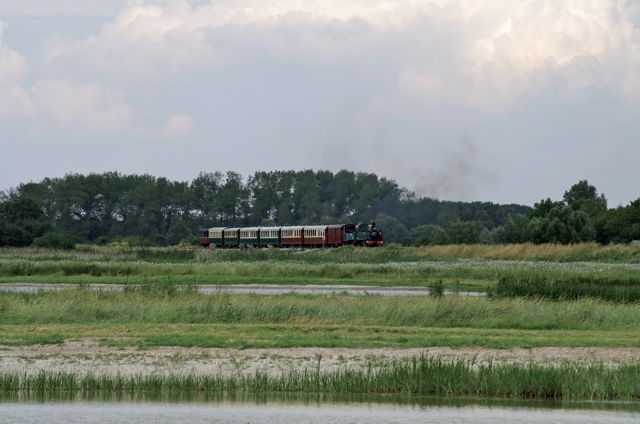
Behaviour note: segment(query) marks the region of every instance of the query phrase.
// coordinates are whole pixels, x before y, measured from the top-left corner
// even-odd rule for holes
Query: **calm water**
[[[268,403],[264,404],[233,402],[189,403],[117,402],[89,402],[85,401],[49,402],[14,402],[0,403],[0,422],[4,424],[25,424],[36,423],[65,424],[86,423],[183,424],[214,423],[288,424],[365,423],[369,424],[384,423],[410,424],[421,423],[442,424],[481,423],[526,423],[588,424],[595,423],[628,424],[640,422],[640,412],[620,410],[569,409],[473,405],[459,406],[409,405],[365,403],[332,404]]]

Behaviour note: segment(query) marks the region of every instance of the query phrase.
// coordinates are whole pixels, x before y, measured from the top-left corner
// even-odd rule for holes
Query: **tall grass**
[[[453,296],[435,297],[398,297],[335,295],[300,295],[292,294],[269,296],[217,293],[209,295],[199,294],[194,287],[183,287],[167,284],[134,286],[124,292],[106,291],[93,291],[78,289],[53,292],[19,293],[0,293],[0,325],[49,324],[204,324],[275,324],[359,326],[520,329],[605,330],[616,327],[640,329],[640,310],[635,304],[619,305],[592,299],[558,302],[540,300],[469,298]]]
[[[501,277],[494,290],[490,290],[490,295],[498,297],[517,297],[542,298],[556,300],[574,300],[586,298],[597,298],[608,301],[624,303],[636,303],[640,301],[640,283],[635,279],[612,281],[605,281],[590,277],[586,277],[559,279],[551,279],[545,276],[525,276],[527,277],[513,278]]]
[[[483,396],[526,399],[615,400],[635,400],[640,398],[640,365],[628,365],[612,368],[597,364],[588,366],[565,364],[554,366],[534,364],[476,364],[471,361],[460,360],[451,362],[437,358],[421,356],[405,361],[389,361],[376,368],[356,369],[345,368],[337,371],[322,372],[318,369],[308,369],[301,371],[288,371],[276,377],[259,371],[254,374],[229,376],[213,375],[139,375],[135,376],[83,375],[42,371],[35,375],[23,373],[0,373],[0,393],[24,392],[37,394],[75,392],[88,393],[155,392],[189,392],[193,393],[222,392],[231,393],[240,392],[356,394],[397,394],[455,396]]]
[[[462,244],[438,246],[406,247],[391,245],[375,249],[370,249],[345,246],[339,248],[306,250],[288,249],[211,249],[176,247],[121,247],[86,245],[78,245],[74,251],[63,251],[39,248],[0,248],[0,257],[9,258],[29,258],[33,260],[67,260],[82,257],[100,261],[144,261],[187,262],[191,261],[208,262],[288,260],[302,261],[306,263],[346,263],[350,262],[371,263],[420,261],[425,259],[444,260],[467,258],[499,260],[512,260],[566,262],[595,262],[640,263],[640,246],[619,244],[603,246],[595,243],[587,243],[567,245],[553,244],[544,244],[538,245],[525,243],[519,244],[485,245],[466,245]]]
[[[446,289],[457,283],[462,289],[484,291],[489,285],[493,285],[502,277],[513,279],[542,279],[564,281],[581,280],[608,283],[621,282],[640,285],[640,264],[624,264],[589,262],[560,263],[474,259],[403,261],[377,263],[355,262],[332,262],[327,253],[323,253],[325,261],[316,263],[299,260],[272,259],[261,261],[217,261],[209,262],[196,260],[183,262],[159,261],[123,261],[119,260],[101,261],[91,257],[83,257],[60,259],[7,258],[0,256],[0,282],[12,282],[125,283],[129,282],[152,283],[169,279],[175,283],[225,284],[230,283],[299,283],[402,285],[426,286],[442,280]]]
[[[587,261],[640,263],[640,246],[636,245],[614,244],[605,246],[594,243],[586,243],[566,245],[556,244],[538,244],[525,243],[521,244],[481,245],[467,245],[461,244],[438,246],[428,246],[417,248],[417,255],[442,259],[461,258],[481,258],[499,260],[518,260],[564,262],[583,262]]]

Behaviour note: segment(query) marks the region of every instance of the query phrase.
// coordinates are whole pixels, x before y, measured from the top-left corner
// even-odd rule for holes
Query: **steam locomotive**
[[[375,221],[367,224],[342,224],[303,226],[262,227],[216,227],[200,229],[199,238],[199,244],[204,247],[232,248],[245,247],[274,247],[281,248],[296,247],[301,248],[334,247],[345,245],[350,245],[374,247],[384,245],[383,232],[376,228]]]

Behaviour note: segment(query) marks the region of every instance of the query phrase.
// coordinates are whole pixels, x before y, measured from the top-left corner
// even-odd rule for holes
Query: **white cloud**
[[[196,7],[186,0],[138,2],[126,8],[98,34],[76,43],[55,46],[50,52],[51,60],[74,60],[125,75],[172,75],[172,70],[182,73],[199,68],[213,69],[263,56],[275,61],[303,60],[307,63],[338,63],[351,56],[366,55],[393,63],[400,90],[417,94],[431,102],[491,111],[502,111],[531,89],[531,80],[541,74],[559,76],[571,92],[595,84],[605,84],[618,93],[633,96],[640,95],[640,36],[633,20],[637,13],[624,1],[576,0],[551,1],[529,0],[410,0],[399,1],[279,0],[220,0]],[[587,74],[580,73],[575,62],[584,63],[583,57],[593,62]]]
[[[354,167],[402,179],[401,184],[447,198],[533,200],[530,193],[551,195],[546,185],[589,178],[593,170],[631,181],[638,173],[615,158],[637,158],[640,93],[640,10],[636,0],[184,0],[117,0],[122,6],[107,23],[101,18],[42,16],[40,31],[32,32],[28,21],[11,16],[11,49],[0,36],[0,114],[14,140],[27,140],[62,151],[71,143],[76,150],[81,139],[88,152],[96,149],[95,139],[109,138],[126,145],[140,170],[192,174],[194,155],[226,154],[227,166],[247,174],[266,166],[279,167]],[[29,13],[51,13],[69,8],[32,0]],[[188,143],[165,142],[161,153],[150,148],[159,139],[187,139]],[[606,155],[609,148],[596,148],[616,139],[619,156]],[[110,167],[120,167],[121,156],[113,153]],[[447,175],[449,169],[463,169],[462,175]],[[470,168],[458,158],[471,158]],[[240,158],[233,154],[238,150],[248,153]],[[66,6],[82,0],[63,0]],[[97,0],[83,10],[90,13]],[[631,183],[624,190],[636,193]]]
[[[125,103],[122,93],[112,92],[96,84],[82,84],[67,80],[46,80],[36,83],[32,90],[32,95],[38,111],[42,116],[50,119],[59,128],[75,132],[88,130],[100,133],[106,133],[124,131],[131,126],[134,113],[132,108]]]
[[[14,83],[20,81],[25,77],[27,70],[27,64],[23,57],[17,52],[11,49],[4,43],[3,34],[6,24],[0,21],[0,84],[5,83]]]
[[[470,107],[475,109],[497,112],[508,108],[524,94],[536,88],[531,82],[541,76],[559,78],[569,95],[592,85],[607,85],[612,92],[631,94],[627,86],[632,86],[636,76],[640,74],[640,63],[629,59],[629,54],[640,47],[640,40],[629,16],[618,12],[626,10],[623,3],[616,4],[612,2],[571,0],[549,2],[512,0],[475,2],[476,7],[470,7],[471,2],[459,1],[459,8],[445,11],[447,17],[434,17],[437,21],[448,20],[450,26],[447,31],[458,36],[457,50],[451,52],[453,67],[434,69],[428,59],[418,56],[413,66],[400,75],[398,84],[401,89],[419,93],[432,102]],[[583,66],[589,62],[589,70]]]
[[[35,113],[35,107],[29,94],[20,84],[0,84],[0,117],[21,118],[28,116],[33,116]]]
[[[16,51],[11,49],[4,41],[4,31],[7,26],[4,22],[0,21],[0,117],[19,117],[33,113],[33,105],[28,94],[22,86],[22,82],[27,73],[27,64],[25,59]]]
[[[194,129],[194,121],[192,117],[185,115],[174,114],[169,117],[162,128],[160,133],[163,137],[170,138],[178,138],[186,136],[192,133]]]

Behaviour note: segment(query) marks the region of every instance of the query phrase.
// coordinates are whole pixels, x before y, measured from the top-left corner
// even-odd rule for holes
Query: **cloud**
[[[449,22],[448,32],[456,35],[457,50],[450,52],[452,66],[441,69],[420,55],[399,77],[398,85],[401,90],[419,95],[432,104],[464,107],[491,112],[501,112],[509,108],[522,97],[540,88],[544,89],[560,80],[565,94],[572,95],[594,85],[603,85],[622,96],[635,95],[632,89],[640,72],[640,62],[628,54],[639,51],[640,43],[638,32],[626,10],[625,3],[571,0],[548,2],[512,0],[475,2],[475,7],[464,1],[457,1],[458,8],[438,11],[446,15],[434,19]],[[540,86],[541,79],[546,81]]]
[[[22,82],[26,75],[28,67],[25,59],[16,51],[11,49],[4,41],[4,32],[7,24],[0,20],[0,117],[21,117],[27,115],[32,114],[34,110],[30,97],[22,85]]]
[[[50,119],[56,127],[74,132],[88,131],[100,133],[108,133],[124,131],[131,126],[134,115],[133,109],[125,103],[123,94],[110,91],[96,84],[84,84],[66,80],[47,80],[36,83],[31,92],[38,112],[43,117]]]
[[[25,76],[27,71],[27,64],[23,57],[17,52],[9,48],[4,41],[4,31],[7,25],[5,22],[0,21],[0,84],[5,83],[13,83],[21,81]]]
[[[531,82],[547,76],[559,77],[570,92],[577,92],[592,85],[605,85],[622,96],[640,96],[640,38],[634,22],[638,11],[627,2],[568,0],[559,1],[519,0],[409,0],[390,2],[382,0],[364,1],[310,0],[302,2],[295,0],[218,0],[196,6],[185,0],[159,2],[138,2],[127,7],[98,34],[76,42],[58,45],[50,50],[50,59],[55,62],[92,63],[95,68],[125,75],[165,77],[200,69],[216,70],[222,67],[251,66],[253,61],[266,56],[272,61],[334,64],[349,60],[349,56],[376,58],[393,63],[397,90],[424,98],[428,103],[497,112],[510,108],[518,99],[536,89]],[[585,59],[592,62],[588,74],[581,73]]]
[[[29,93],[19,84],[0,84],[0,117],[11,118],[18,118],[20,119],[29,116],[33,116],[35,112],[35,107]]]
[[[228,158],[225,166],[246,174],[265,167],[347,168],[386,175],[423,193],[442,197],[534,201],[533,195],[551,195],[547,186],[589,178],[596,170],[611,181],[627,181],[636,168],[614,158],[633,158],[640,154],[636,137],[640,120],[640,8],[636,1],[608,0],[259,0],[121,0],[119,13],[103,19],[44,17],[37,35],[25,20],[20,31],[11,32],[11,49],[0,36],[0,107],[4,128],[14,129],[13,138],[63,148],[69,140],[113,139],[130,148],[132,160],[146,173],[145,162],[162,173],[169,169],[180,178],[191,175],[193,155],[221,154]],[[163,143],[163,159],[151,148],[157,140],[188,139],[189,143]],[[615,157],[599,145],[614,143],[618,150]],[[12,28],[20,26],[20,18],[11,17]],[[111,166],[119,166],[117,154]]]
[[[169,117],[162,128],[161,127],[160,133],[163,137],[170,138],[178,138],[186,136],[192,133],[194,129],[194,121],[192,117],[185,115],[174,114]]]

